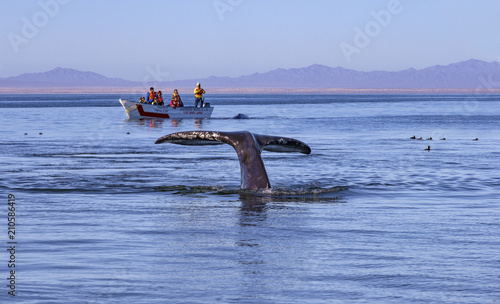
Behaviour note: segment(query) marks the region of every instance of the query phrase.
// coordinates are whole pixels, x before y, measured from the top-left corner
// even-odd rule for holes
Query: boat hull
[[[175,108],[168,106],[161,106],[142,103],[134,102],[128,100],[120,99],[120,102],[125,110],[127,114],[130,119],[153,118],[210,118],[211,115],[214,108],[212,107],[181,107]]]

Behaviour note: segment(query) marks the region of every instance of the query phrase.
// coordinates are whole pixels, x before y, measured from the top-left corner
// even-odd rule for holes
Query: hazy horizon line
[[[325,95],[328,94],[371,94],[375,95],[380,94],[417,94],[415,95],[436,94],[479,95],[491,95],[500,94],[500,89],[489,89],[485,88],[479,89],[433,88],[399,89],[357,89],[335,88],[296,88],[292,89],[288,88],[219,88],[213,87],[207,93],[207,95],[214,94],[226,95],[233,94],[246,94],[250,95],[261,94],[280,94],[284,95],[307,94]],[[92,87],[87,87],[70,88],[66,87],[35,87],[31,88],[21,87],[0,87],[0,94],[8,95],[33,94],[104,94],[108,95],[115,94],[135,94],[139,95],[145,93],[145,88],[141,87]],[[161,90],[167,94],[175,89],[179,89],[179,94],[192,94],[192,88],[182,87],[168,87]]]
[[[258,74],[263,74],[271,72],[277,70],[284,70],[303,69],[308,68],[314,66],[321,66],[331,68],[340,68],[353,71],[366,73],[375,72],[399,72],[409,70],[421,70],[438,66],[442,67],[469,61],[478,61],[486,63],[500,63],[500,62],[495,60],[491,61],[482,60],[482,59],[471,58],[464,60],[455,62],[447,64],[438,64],[430,65],[426,67],[422,68],[418,68],[411,67],[395,70],[369,70],[367,71],[348,68],[341,66],[329,66],[324,64],[320,64],[316,63],[305,66],[300,67],[280,68],[280,67],[272,69],[262,72],[255,72],[248,74],[242,74],[238,76],[218,76],[214,75],[197,77],[198,78],[186,78],[182,79],[166,80],[162,82],[186,81],[196,79],[205,79],[214,77],[219,78],[236,78]],[[118,79],[133,82],[143,82],[140,80],[133,80],[117,77],[109,77],[103,74],[90,70],[81,70],[71,67],[67,67],[57,66],[53,68],[45,71],[37,72],[25,72],[20,74],[4,77],[0,77],[0,79],[6,79],[23,75],[28,74],[41,74],[49,72],[58,69],[65,69],[77,71],[87,73],[85,72],[94,73],[103,76],[110,79]]]

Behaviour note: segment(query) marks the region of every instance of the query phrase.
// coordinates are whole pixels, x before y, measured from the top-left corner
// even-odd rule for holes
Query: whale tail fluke
[[[260,153],[264,150],[274,152],[297,152],[305,154],[310,154],[311,150],[308,145],[296,139],[283,137],[255,134],[247,131],[231,132],[203,131],[190,131],[169,134],[157,139],[156,144],[165,143],[170,143],[182,145],[214,145],[226,143],[232,146],[235,150],[239,158],[241,174],[241,189],[254,189],[271,188]]]
[[[260,151],[264,150],[272,152],[297,152],[305,154],[310,154],[311,150],[308,145],[298,140],[292,138],[255,134],[247,131],[235,132],[194,131],[188,131],[169,134],[157,139],[156,144],[165,143],[170,143],[182,145],[217,145],[225,143],[234,146],[240,143],[235,139],[244,135],[253,137],[256,146]]]

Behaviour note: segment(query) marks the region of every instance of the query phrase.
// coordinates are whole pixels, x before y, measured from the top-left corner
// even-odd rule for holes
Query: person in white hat
[[[201,84],[199,83],[197,83],[197,85],[195,89],[194,88],[195,100],[195,107],[199,106],[198,105],[198,103],[200,103],[200,107],[203,107],[203,94],[205,94],[206,93],[204,89],[201,88]]]

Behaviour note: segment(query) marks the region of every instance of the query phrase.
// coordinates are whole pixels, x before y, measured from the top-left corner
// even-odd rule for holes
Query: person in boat
[[[145,103],[145,97],[140,97],[140,101],[138,102],[142,103]]]
[[[159,105],[163,106],[164,104],[163,95],[162,97],[162,93],[163,92],[159,91],[158,90],[156,100],[156,104]]]
[[[181,99],[179,94],[178,93],[177,89],[174,90],[176,91],[178,96],[179,96],[179,100],[178,105],[179,103],[178,107],[184,107],[184,105]]]
[[[148,93],[147,91],[146,98],[147,103],[151,103],[150,104],[154,102],[156,97],[156,92],[154,91],[154,87],[150,87],[150,89]]]
[[[199,83],[197,83],[197,85],[195,89],[194,88],[195,100],[195,107],[199,106],[198,105],[199,102],[200,104],[200,106],[203,107],[203,94],[205,94],[206,93],[204,89],[201,88],[201,84]]]
[[[171,98],[170,106],[175,108],[179,107],[183,107],[183,103],[182,102],[179,94],[177,89],[174,89],[174,91]]]

